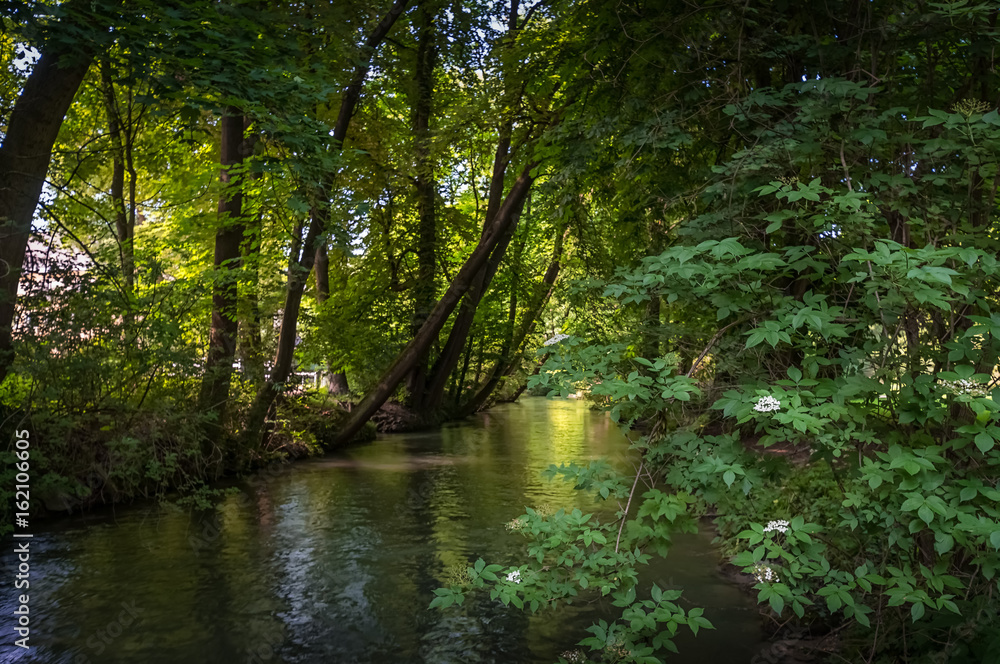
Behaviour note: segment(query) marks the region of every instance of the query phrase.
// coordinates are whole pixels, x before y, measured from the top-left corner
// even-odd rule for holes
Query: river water
[[[31,542],[30,650],[14,647],[11,546],[0,555],[4,573],[0,620],[0,662],[189,664],[253,662],[318,663],[420,662],[435,663],[550,663],[587,634],[583,630],[599,618],[613,618],[612,607],[599,600],[532,616],[472,594],[461,609],[428,610],[434,589],[446,584],[453,572],[481,557],[490,563],[519,564],[526,540],[504,528],[528,506],[594,508],[566,482],[545,480],[541,474],[549,465],[604,457],[627,465],[627,442],[606,416],[577,401],[527,398],[433,432],[389,435],[333,455],[268,470],[242,485],[213,511],[189,512],[174,507],[134,506],[52,521],[37,529]],[[643,582],[683,590],[687,606],[702,606],[717,629],[676,640],[681,652],[669,662],[749,664],[760,643],[759,621],[751,599],[721,577],[709,533],[677,538],[668,558],[643,574]]]

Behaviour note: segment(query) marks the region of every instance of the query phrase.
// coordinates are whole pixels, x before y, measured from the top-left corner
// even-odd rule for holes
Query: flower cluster
[[[954,112],[960,114],[968,119],[974,114],[983,114],[991,109],[991,105],[987,102],[983,102],[975,99],[965,98],[954,104],[953,108]]]
[[[505,527],[508,532],[521,532],[530,524],[530,518],[526,513],[513,519],[505,524]],[[556,513],[557,509],[550,504],[545,503],[532,508],[535,516],[543,519]]]
[[[989,396],[984,385],[976,381],[968,379],[962,379],[953,381],[940,381],[941,386],[948,392],[955,395],[967,395],[981,397]]]
[[[510,532],[518,532],[524,529],[526,522],[521,517],[517,517],[508,522],[505,527]]]
[[[586,657],[582,651],[578,650],[569,650],[561,653],[561,657],[571,664],[581,664],[586,661]]]
[[[788,530],[789,526],[789,522],[785,520],[776,520],[774,521],[769,521],[763,531],[765,533],[775,531],[779,532],[784,533]]]
[[[506,578],[507,581],[519,584],[521,579],[520,578],[520,570],[514,570],[507,575]]]
[[[763,413],[780,410],[780,401],[771,396],[764,396],[758,401],[754,407],[755,411]]]
[[[780,578],[775,570],[764,564],[759,563],[752,568],[752,573],[759,583],[769,582],[780,583]]]
[[[472,577],[469,571],[469,567],[463,562],[449,566],[445,569],[444,578],[444,585],[466,587],[472,584]]]
[[[631,656],[632,653],[626,648],[624,644],[618,643],[612,640],[608,642],[603,651],[611,657],[612,661],[617,661],[625,659]]]
[[[557,343],[565,339],[569,338],[570,335],[564,334],[557,334],[549,339],[543,342],[543,346],[549,346]]]

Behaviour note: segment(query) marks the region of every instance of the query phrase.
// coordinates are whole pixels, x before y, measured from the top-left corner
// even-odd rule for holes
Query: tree
[[[492,253],[508,233],[516,221],[518,211],[535,177],[531,172],[539,164],[531,163],[526,166],[498,210],[493,222],[485,231],[479,243],[460,270],[425,322],[418,334],[399,355],[394,363],[383,375],[377,384],[353,410],[338,435],[337,442],[342,443],[349,441],[381,406],[427,351],[461,298],[470,288]]]
[[[329,178],[316,191],[316,204],[311,213],[311,219],[301,247],[293,250],[289,269],[285,301],[275,360],[267,380],[257,393],[249,414],[243,438],[248,442],[259,441],[267,414],[279,388],[288,378],[291,368],[297,331],[298,318],[304,287],[315,261],[320,240],[327,231]],[[365,78],[371,65],[372,54],[385,38],[406,7],[407,0],[397,0],[368,36],[362,47],[363,58],[355,68],[352,80],[344,91],[337,120],[332,132],[333,144],[337,150],[343,145],[353,113],[361,94]]]
[[[245,119],[241,109],[231,106],[222,111],[221,124],[220,156],[222,167],[219,177],[223,187],[219,201],[219,224],[215,240],[214,263],[216,273],[213,283],[213,301],[210,337],[200,400],[200,410],[216,413],[220,425],[225,418],[229,395],[230,381],[236,352],[238,329],[237,276],[240,272],[246,226],[243,214],[242,167],[246,143],[244,132]]]
[[[437,55],[435,17],[427,5],[421,5],[417,13],[417,46],[415,72],[415,98],[413,102],[413,132],[415,163],[414,186],[416,190],[418,215],[416,280],[414,286],[414,308],[411,326],[412,336],[417,335],[430,313],[434,303],[436,292],[435,276],[436,269],[437,236],[436,207],[437,187],[430,152],[430,123],[434,86],[434,78]],[[408,389],[411,401],[416,405],[420,401],[425,385],[426,361],[419,361],[408,378]]]
[[[0,154],[0,218],[0,369],[0,382],[6,377],[14,358],[13,329],[18,287],[31,227],[31,222],[41,194],[51,155],[51,151],[64,117],[95,55],[107,43],[107,32],[100,29],[112,23],[104,12],[113,11],[114,6],[95,6],[82,0],[71,0],[59,8],[59,19],[45,33],[41,53],[21,91],[6,123]],[[74,38],[73,33],[79,29],[93,31],[84,39]],[[21,13],[30,14],[31,7],[20,7]]]

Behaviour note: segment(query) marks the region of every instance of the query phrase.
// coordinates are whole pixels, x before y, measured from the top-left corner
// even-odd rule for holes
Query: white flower
[[[557,343],[565,339],[569,338],[570,335],[564,334],[557,334],[549,339],[543,342],[543,346],[549,346]]]
[[[955,395],[968,395],[978,397],[983,397],[988,396],[986,386],[976,381],[968,379],[962,379],[953,381],[940,381],[941,386],[948,392]]]
[[[763,413],[780,410],[780,401],[771,396],[764,396],[755,404],[754,409],[755,411]]]
[[[780,583],[780,579],[776,571],[768,566],[761,563],[759,563],[752,568],[752,573],[759,583],[769,582]]]
[[[773,531],[777,531],[783,533],[787,531],[789,527],[789,522],[785,520],[776,520],[774,521],[769,521],[763,531],[765,533]]]
[[[514,570],[505,577],[507,581],[516,583],[520,584],[520,574],[519,570]]]
[[[521,517],[517,517],[506,524],[506,529],[511,532],[517,532],[523,530],[526,524],[524,520],[523,521]]]

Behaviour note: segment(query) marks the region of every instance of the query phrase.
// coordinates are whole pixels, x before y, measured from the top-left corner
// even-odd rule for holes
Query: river
[[[504,528],[528,506],[595,508],[566,482],[541,477],[548,465],[606,457],[619,464],[628,464],[626,440],[606,416],[577,401],[526,398],[432,432],[380,436],[375,442],[323,457],[266,470],[223,499],[215,510],[193,512],[155,504],[110,508],[40,524],[31,541],[30,650],[14,647],[11,546],[2,553],[5,587],[0,616],[0,661],[87,664],[316,663],[550,663],[586,634],[582,630],[599,618],[613,615],[601,600],[529,616],[472,594],[461,609],[428,610],[433,594],[455,571],[481,557],[492,563],[517,564],[526,540]],[[680,653],[669,662],[748,664],[761,643],[759,619],[752,600],[720,575],[710,532],[678,538],[667,559],[643,573],[643,581],[683,590],[687,606],[702,606],[717,629],[677,639]]]

